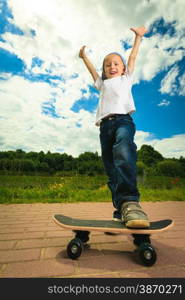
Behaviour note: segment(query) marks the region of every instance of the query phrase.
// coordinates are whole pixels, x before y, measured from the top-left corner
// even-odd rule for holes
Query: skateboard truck
[[[137,247],[137,252],[139,260],[146,266],[151,266],[156,262],[157,256],[156,252],[154,248],[151,244],[150,242],[149,235],[139,235],[135,234],[134,237],[134,243]],[[67,247],[67,253],[68,257],[74,260],[80,257],[83,251],[84,251],[84,247],[89,239],[89,233],[91,232],[85,231],[79,231],[75,230],[76,235],[75,238],[70,241]]]

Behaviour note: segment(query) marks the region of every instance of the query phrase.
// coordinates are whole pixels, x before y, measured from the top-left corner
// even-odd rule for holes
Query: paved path
[[[146,202],[142,204],[143,207],[148,214],[151,221],[167,218],[172,218],[175,222],[175,226],[168,231],[158,234],[152,236],[152,244],[157,249],[158,259],[155,265],[151,267],[146,267],[137,263],[131,236],[125,235],[110,236],[97,232],[91,234],[90,245],[78,260],[70,260],[66,255],[66,246],[74,234],[70,231],[63,230],[53,222],[52,217],[53,213],[60,213],[79,218],[100,218],[109,219],[112,214],[112,204],[109,202],[105,203],[46,204],[29,204],[7,205],[0,205],[0,277],[90,277],[122,277],[126,278],[131,277],[137,278],[146,277],[180,277],[185,279],[185,202],[158,202],[154,203]]]

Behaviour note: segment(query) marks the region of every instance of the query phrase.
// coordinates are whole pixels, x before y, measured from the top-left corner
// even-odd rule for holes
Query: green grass
[[[185,201],[185,190],[181,188],[165,189],[153,189],[147,188],[149,189],[143,188],[141,186],[140,191],[141,197],[141,201]]]
[[[12,176],[0,175],[0,203],[34,203],[38,202],[42,203],[73,202],[78,202],[85,201],[96,202],[111,201],[111,194],[106,184],[107,178],[106,176],[96,176],[92,177],[86,176],[60,177],[50,176]],[[165,177],[151,177],[149,178],[141,178],[138,180],[138,184],[141,195],[141,201],[185,201],[185,179]]]

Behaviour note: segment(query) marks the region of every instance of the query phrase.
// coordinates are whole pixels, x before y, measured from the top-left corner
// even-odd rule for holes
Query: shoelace
[[[126,207],[125,210],[124,208],[122,213],[123,217],[126,217],[127,216],[129,212],[139,212],[145,215],[146,217],[146,213],[139,207],[130,208],[132,207]]]

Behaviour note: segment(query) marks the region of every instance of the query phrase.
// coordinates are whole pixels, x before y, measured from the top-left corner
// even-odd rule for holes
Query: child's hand
[[[83,59],[85,56],[85,47],[87,46],[83,46],[80,50],[79,55],[79,57]]]
[[[135,34],[141,37],[147,32],[146,28],[143,26],[139,27],[130,28]]]

